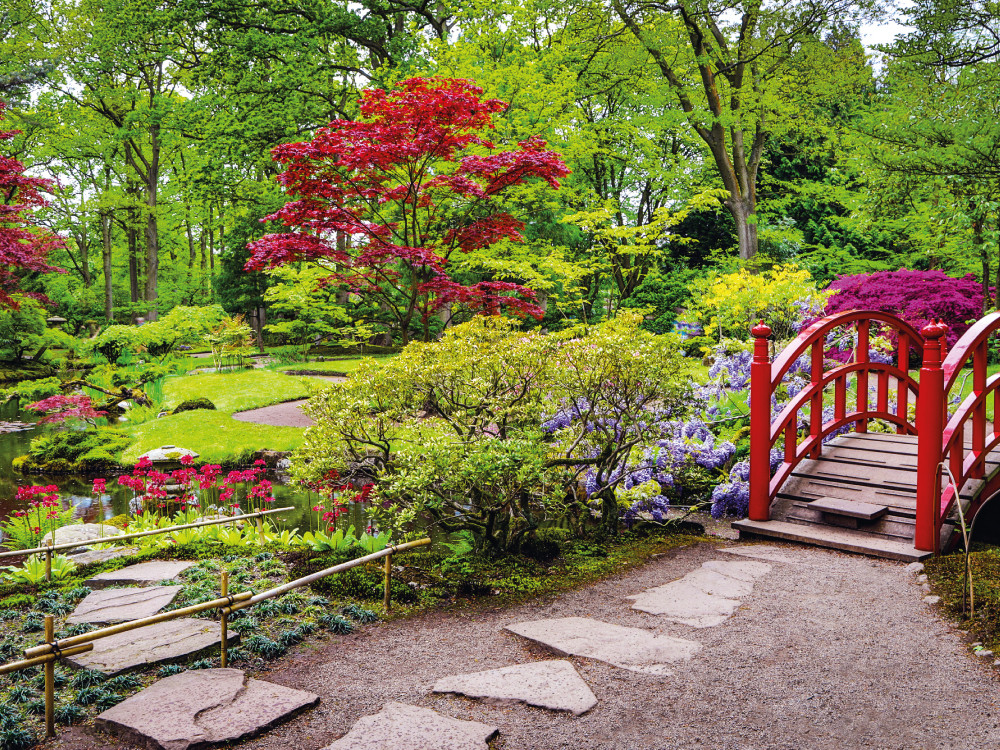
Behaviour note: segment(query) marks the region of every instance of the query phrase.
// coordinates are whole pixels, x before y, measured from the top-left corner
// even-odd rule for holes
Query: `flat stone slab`
[[[165,678],[97,716],[94,724],[101,729],[145,748],[168,750],[192,750],[220,743],[245,739],[268,729],[302,710],[319,704],[318,695],[247,677],[242,671],[234,669],[207,669],[190,671]]]
[[[755,580],[771,571],[771,565],[762,562],[740,561],[707,561],[699,568],[672,582],[625,598],[634,600],[633,609],[661,616],[668,620],[698,628],[712,627],[720,624],[730,617],[740,605],[739,597],[746,596],[752,592]]]
[[[218,647],[221,643],[221,626],[218,622],[187,618],[163,622],[94,641],[94,650],[65,658],[68,662],[78,667],[100,671],[110,676],[137,666],[150,665],[184,658],[211,647]],[[227,638],[227,644],[232,647],[239,639],[238,633],[230,632]]]
[[[597,699],[571,663],[562,659],[538,662],[448,677],[439,680],[433,687],[434,693],[453,693],[496,701],[513,701],[558,711],[568,711],[580,716],[596,705]]]
[[[109,560],[136,554],[139,548],[133,547],[114,547],[105,549],[84,551],[74,555],[72,560],[76,565],[82,566],[105,562]]]
[[[802,561],[793,557],[789,550],[772,545],[762,544],[756,544],[740,547],[722,547],[720,550],[730,554],[757,559],[764,560],[768,562],[790,564],[802,564]]]
[[[644,629],[624,627],[588,618],[569,617],[518,623],[508,626],[506,630],[543,645],[558,654],[585,657],[605,662],[635,672],[660,676],[672,674],[668,664],[688,660],[703,647],[699,643],[689,640],[654,634]]]
[[[179,586],[155,586],[138,588],[108,589],[94,591],[86,596],[67,619],[66,624],[86,623],[95,624],[108,624],[122,622],[151,616],[170,604],[183,588]]]
[[[84,585],[94,589],[98,589],[116,585],[129,586],[148,586],[176,578],[182,572],[196,565],[193,561],[152,561],[129,566],[116,571],[103,572],[86,581]]]
[[[429,709],[399,703],[391,702],[386,704],[378,714],[363,717],[355,724],[347,735],[327,746],[324,750],[487,750],[487,742],[499,733],[496,728],[477,722],[464,721],[445,716]]]
[[[80,542],[98,542],[101,538],[121,535],[121,530],[113,526],[88,523],[65,525],[55,530],[53,544],[57,545]],[[60,553],[72,555],[86,551],[86,545],[65,551]],[[51,539],[53,535],[46,535],[46,539]]]

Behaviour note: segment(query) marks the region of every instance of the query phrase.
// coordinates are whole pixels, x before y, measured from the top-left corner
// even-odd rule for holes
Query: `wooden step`
[[[883,505],[875,505],[870,503],[845,501],[841,499],[828,497],[821,497],[811,503],[811,507],[820,511],[825,514],[843,516],[866,521],[872,521],[885,515],[888,511],[888,507]]]
[[[809,526],[781,521],[756,522],[748,520],[734,521],[732,526],[740,532],[740,536],[773,538],[799,542],[816,546],[909,562],[922,560],[930,557],[934,553],[915,550],[911,542],[895,541],[856,530],[824,526]]]

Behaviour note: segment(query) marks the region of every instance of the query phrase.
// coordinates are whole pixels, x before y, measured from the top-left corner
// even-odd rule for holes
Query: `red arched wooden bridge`
[[[919,332],[895,315],[874,311],[848,311],[814,321],[771,362],[768,338],[772,332],[763,322],[751,330],[756,340],[751,375],[750,518],[733,524],[744,534],[793,540],[902,560],[918,560],[951,547],[959,537],[960,511],[968,524],[981,506],[1000,490],[1000,434],[986,416],[989,395],[1000,420],[1000,374],[987,377],[988,339],[1000,329],[1000,313],[991,313],[976,323],[947,351],[947,325],[931,322]],[[847,364],[832,363],[825,357],[828,335],[838,332],[856,337],[854,352]],[[771,404],[790,393],[783,380],[792,368],[808,373],[808,382],[774,415]],[[876,334],[889,338],[895,349],[892,363],[870,361],[869,339]],[[971,378],[972,392],[949,414],[949,407]],[[911,376],[910,362],[923,357],[918,379]]]

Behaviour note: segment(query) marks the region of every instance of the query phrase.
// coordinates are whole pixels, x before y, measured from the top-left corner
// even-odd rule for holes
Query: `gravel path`
[[[303,413],[302,406],[307,403],[308,399],[286,402],[256,409],[235,413],[231,416],[236,420],[249,423],[274,426],[295,427],[308,427],[314,425],[314,421]]]
[[[233,413],[232,417],[237,420],[249,423],[275,426],[298,427],[304,428],[314,425],[314,421],[303,413],[302,407],[309,399],[302,399],[246,411]],[[337,383],[346,381],[346,377],[338,376],[313,376],[319,379]]]
[[[247,750],[317,750],[346,733],[359,717],[377,712],[387,700],[429,707],[455,718],[480,721],[500,728],[495,750],[599,749],[603,750],[869,748],[949,748],[973,750],[1000,747],[1000,683],[989,664],[970,655],[962,636],[920,600],[924,593],[902,564],[788,545],[783,549],[797,564],[774,563],[731,619],[712,628],[695,629],[632,610],[624,597],[683,576],[708,560],[743,560],[705,544],[669,552],[641,568],[561,596],[508,609],[430,612],[415,618],[367,626],[357,634],[298,648],[263,678],[322,695],[320,706],[259,738],[238,745]],[[581,616],[699,641],[705,648],[670,677],[649,677],[585,659],[572,659],[600,702],[582,718],[519,705],[495,705],[453,696],[430,696],[431,685],[440,677],[551,658],[546,652],[501,629],[520,620]],[[72,729],[56,748],[124,747]]]

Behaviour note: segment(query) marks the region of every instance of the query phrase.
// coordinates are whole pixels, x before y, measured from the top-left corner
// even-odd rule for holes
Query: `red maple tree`
[[[503,310],[520,315],[542,316],[531,290],[515,283],[487,280],[464,285],[448,274],[448,261],[455,252],[467,253],[489,247],[502,240],[522,242],[523,223],[504,209],[511,189],[533,179],[542,179],[555,189],[569,172],[559,155],[538,138],[519,142],[516,149],[500,150],[482,134],[493,127],[492,116],[508,106],[497,99],[482,99],[483,90],[465,79],[413,78],[402,82],[392,91],[365,90],[360,101],[360,121],[335,120],[308,142],[285,144],[272,149],[273,157],[286,167],[278,179],[294,200],[264,220],[279,221],[293,231],[268,235],[249,245],[251,253],[246,270],[260,270],[300,261],[317,262],[331,272],[326,281],[367,297],[393,316],[405,343],[417,312],[421,316],[426,339],[428,317],[443,305],[458,302],[479,313],[496,314]]]
[[[45,260],[51,250],[64,245],[62,239],[50,232],[32,225],[29,215],[32,209],[46,204],[40,193],[51,186],[51,181],[40,178],[30,177],[24,174],[24,165],[16,159],[0,154],[0,306],[17,308],[18,304],[15,294],[20,293],[21,281],[18,271],[31,271],[43,273],[62,270],[51,266]],[[10,140],[21,131],[0,131],[0,142]],[[6,104],[0,100],[0,122]],[[43,295],[29,295],[43,299]]]

